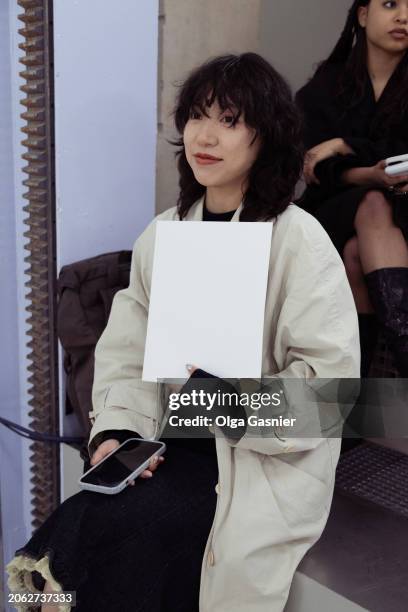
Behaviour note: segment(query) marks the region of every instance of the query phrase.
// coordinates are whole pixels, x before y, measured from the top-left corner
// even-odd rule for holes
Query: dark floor
[[[329,519],[322,537],[306,556],[299,567],[301,572],[337,593],[372,612],[406,612],[408,608],[408,582],[407,578],[408,556],[408,456],[370,443],[365,443],[343,454],[339,463],[336,489]]]

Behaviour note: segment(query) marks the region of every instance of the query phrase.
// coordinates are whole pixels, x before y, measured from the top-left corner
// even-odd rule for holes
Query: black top
[[[352,110],[345,112],[339,98],[339,78],[345,69],[343,64],[330,64],[299,90],[296,96],[297,103],[303,112],[305,121],[304,140],[307,149],[328,140],[340,137],[352,148],[356,155],[339,155],[323,161],[316,166],[315,172],[321,186],[312,185],[307,188],[307,196],[312,200],[320,201],[336,193],[341,189],[351,188],[342,182],[341,176],[344,171],[353,167],[369,167],[389,157],[408,153],[408,115],[398,119],[393,126],[386,128],[383,121],[377,121],[386,101],[396,95],[401,96],[405,93],[395,88],[398,68],[390,78],[380,98],[376,101],[370,77],[367,71],[365,89],[361,100]]]
[[[170,439],[166,438],[166,444],[173,444],[177,446],[182,446],[186,448],[190,448],[196,451],[211,454],[215,453],[215,442],[214,438],[174,438]],[[131,437],[141,437],[138,433],[128,430],[104,430],[95,440],[95,445],[99,445],[103,441],[112,438],[116,439],[121,443]],[[223,213],[213,213],[208,211],[204,203],[203,212],[203,221],[230,221],[235,213],[235,210]],[[197,374],[204,375],[203,371],[199,371],[202,373],[196,372],[196,377],[198,378]],[[224,382],[221,380],[220,384]]]
[[[207,208],[205,204],[204,203],[203,210],[203,221],[231,221],[231,220],[234,215],[236,211],[235,210],[227,212],[221,213],[216,213],[210,212]]]

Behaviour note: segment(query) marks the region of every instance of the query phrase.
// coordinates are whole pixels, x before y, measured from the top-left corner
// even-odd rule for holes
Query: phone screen
[[[155,453],[162,445],[156,442],[129,439],[110,456],[92,469],[88,474],[84,475],[81,479],[82,482],[97,485],[109,487],[113,487],[119,484]]]

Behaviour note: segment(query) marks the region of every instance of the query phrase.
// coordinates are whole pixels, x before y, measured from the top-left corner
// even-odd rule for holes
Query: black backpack
[[[114,295],[118,290],[128,288],[132,251],[122,251],[101,255],[64,266],[61,270],[58,281],[58,292],[57,327],[58,335],[64,350],[64,368],[66,375],[66,413],[75,412],[81,427],[83,436],[88,439],[91,425],[88,413],[93,410],[91,397],[94,371],[94,354],[95,346],[108,321]]]

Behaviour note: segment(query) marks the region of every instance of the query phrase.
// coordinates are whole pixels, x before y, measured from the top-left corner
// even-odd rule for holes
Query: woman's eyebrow
[[[234,104],[228,105],[222,110],[221,111],[222,113],[227,111],[231,112],[235,114],[237,114],[239,113],[239,109],[234,105],[232,105]]]

